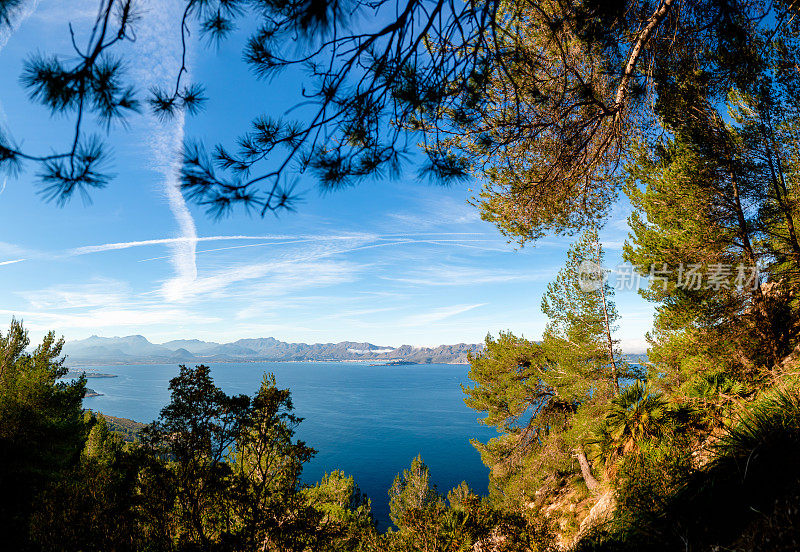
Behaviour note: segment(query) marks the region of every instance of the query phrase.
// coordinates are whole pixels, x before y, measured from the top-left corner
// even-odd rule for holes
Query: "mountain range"
[[[67,365],[99,365],[226,362],[269,361],[324,361],[365,360],[380,363],[399,361],[410,363],[445,363],[462,364],[467,363],[468,353],[477,353],[483,348],[483,344],[470,344],[442,345],[433,348],[405,345],[398,347],[380,346],[364,342],[317,343],[313,344],[284,342],[271,337],[264,338],[242,339],[228,343],[207,342],[195,339],[175,340],[160,344],[153,343],[140,334],[123,337],[106,337],[94,336],[81,340],[66,343],[63,351],[67,356]]]

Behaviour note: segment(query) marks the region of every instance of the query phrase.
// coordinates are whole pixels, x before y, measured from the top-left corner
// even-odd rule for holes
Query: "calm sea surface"
[[[264,362],[260,363],[211,363],[211,372],[216,384],[229,394],[255,394],[265,372],[274,372],[279,387],[291,389],[296,413],[304,419],[296,434],[319,452],[303,473],[306,482],[315,482],[326,472],[337,469],[354,476],[357,484],[372,499],[373,511],[382,528],[388,525],[388,490],[394,478],[420,453],[431,470],[432,479],[443,493],[463,481],[482,495],[488,487],[488,471],[468,439],[475,437],[485,442],[497,433],[477,422],[477,414],[464,405],[460,383],[468,383],[468,366],[450,365],[373,366],[360,363],[330,362]],[[168,381],[178,373],[177,365],[132,365],[128,366],[91,366],[85,370],[114,374],[117,378],[89,378],[87,386],[105,395],[84,400],[85,407],[98,411],[143,422],[151,422],[169,401]]]

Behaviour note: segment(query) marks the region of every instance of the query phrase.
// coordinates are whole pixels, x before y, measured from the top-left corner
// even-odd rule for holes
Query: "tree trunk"
[[[659,24],[665,19],[675,0],[663,0],[656,10],[639,33],[637,38],[627,56],[622,78],[618,87],[615,99],[615,108],[618,114],[622,111],[622,107],[628,95],[628,89],[633,78],[636,65],[643,50],[653,35]]]
[[[616,397],[620,393],[618,377],[618,371],[614,355],[612,338],[605,291],[605,282],[601,281],[600,290],[601,294],[606,334],[612,368],[612,381]],[[598,248],[598,259],[602,258],[601,245]]]
[[[775,135],[771,120],[769,120],[765,123],[762,123],[762,136],[766,151],[766,157],[773,182],[773,187],[777,201],[780,207],[786,223],[790,245],[795,256],[795,262],[800,264],[800,242],[797,235],[794,223],[792,210],[788,203],[789,199],[788,189],[786,183],[781,157],[778,148],[775,144]],[[763,134],[768,134],[769,141],[765,135]],[[773,156],[774,155],[775,162],[773,165]]]
[[[593,492],[599,488],[599,483],[592,474],[590,465],[586,456],[582,449],[579,447],[575,449],[575,454],[578,460],[581,470],[582,476],[589,490]]]
[[[749,261],[755,270],[757,266],[756,256],[750,240],[748,227],[741,201],[737,177],[732,172],[730,173],[734,203],[739,228],[739,232],[743,247]],[[760,328],[760,332],[768,344],[773,361],[777,365],[780,361],[777,344],[773,331],[771,318],[766,307],[766,301],[758,278],[756,282],[755,297],[756,307],[763,320],[766,330]]]

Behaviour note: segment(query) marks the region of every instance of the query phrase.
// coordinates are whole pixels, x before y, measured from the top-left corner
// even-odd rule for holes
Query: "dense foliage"
[[[565,268],[548,290],[543,309],[551,321],[540,343],[505,334],[487,339],[485,352],[473,361],[471,376],[478,386],[467,390],[467,404],[488,415],[483,421],[498,428],[502,436],[477,446],[492,469],[493,491],[520,509],[541,512],[555,524],[562,543],[583,550],[795,550],[800,519],[794,506],[800,478],[796,461],[798,385],[796,378],[800,315],[797,303],[800,243],[797,234],[798,138],[797,65],[787,59],[795,55],[796,26],[747,21],[742,3],[726,5],[729,28],[695,52],[693,40],[678,33],[672,38],[682,49],[653,62],[652,117],[661,132],[634,137],[623,165],[612,174],[633,205],[623,257],[637,274],[648,278],[639,293],[657,305],[647,362],[612,392],[601,374],[608,374],[613,352],[595,370],[575,370],[587,350],[587,337],[600,335],[597,310],[584,308],[600,297],[571,266],[598,261],[582,237],[571,250]],[[521,198],[510,196],[505,231],[526,238],[524,227],[518,227]],[[552,403],[563,395],[569,399],[567,412],[557,419],[550,417]],[[535,436],[526,447],[499,446],[519,442],[520,427],[535,429]],[[583,387],[583,396],[567,384],[571,376]],[[716,48],[725,43],[729,51],[724,56]]]
[[[85,386],[85,378],[69,383],[58,382],[58,378],[67,372],[60,354],[63,343],[51,333],[32,351],[28,351],[29,339],[21,324],[13,320],[8,332],[0,337],[0,529],[8,546],[17,548],[27,541],[27,531],[37,495],[59,480],[79,460],[87,432],[81,407]]]
[[[626,370],[612,335],[617,315],[611,296],[613,292],[601,272],[602,254],[595,231],[587,231],[569,251],[566,265],[548,289],[541,307],[549,319],[542,342],[536,344],[506,333],[496,339],[487,338],[485,351],[472,361],[470,378],[477,383],[475,387],[465,388],[467,406],[486,413],[483,422],[496,427],[501,435],[485,444],[477,444],[485,463],[492,468],[493,490],[502,495],[505,501],[520,502],[541,500],[559,490],[576,465],[582,466],[584,481],[591,488],[597,484],[588,466],[584,446],[589,433],[608,403],[619,390],[620,370]],[[581,281],[581,268],[592,268],[585,281]]]
[[[124,442],[104,419],[80,409],[86,381],[62,382],[61,343],[51,333],[32,352],[21,324],[14,322],[0,341],[0,525],[7,545],[19,550],[318,550],[409,551],[522,550],[798,550],[800,529],[800,302],[800,238],[795,217],[800,207],[800,21],[797,1],[643,0],[616,2],[548,0],[466,2],[410,0],[396,6],[390,2],[187,0],[180,27],[185,39],[194,24],[215,41],[228,36],[237,19],[254,15],[259,28],[245,46],[246,59],[260,78],[303,62],[310,72],[311,121],[258,118],[234,151],[187,146],[182,176],[186,194],[218,213],[240,202],[265,212],[290,206],[291,192],[280,186],[288,166],[314,171],[325,186],[339,186],[399,169],[406,131],[423,141],[427,172],[445,180],[477,173],[485,184],[476,206],[508,237],[523,243],[550,233],[580,234],[541,303],[549,324],[537,343],[507,332],[487,337],[485,350],[472,359],[466,401],[499,436],[476,446],[491,471],[490,497],[481,498],[463,484],[443,496],[430,482],[428,467],[417,457],[390,488],[392,529],[380,535],[354,479],[335,471],[313,486],[302,482],[302,470],[315,451],[293,436],[297,424],[289,394],[267,376],[254,396],[228,396],[213,383],[208,367],[186,368],[171,383],[172,401],[134,442]],[[55,112],[75,115],[75,137],[67,151],[42,156],[26,153],[0,134],[0,168],[16,171],[25,160],[41,164],[44,194],[58,201],[108,180],[97,168],[104,157],[100,142],[86,139],[84,115],[93,112],[103,128],[140,107],[111,51],[132,39],[136,20],[130,0],[101,0],[96,27],[76,59],[33,55],[21,80],[33,99]],[[657,306],[646,363],[626,364],[614,338],[618,318],[596,227],[621,191],[633,206],[623,257],[648,284],[640,293]],[[148,106],[163,116],[198,108],[203,90],[181,84],[187,67],[179,67],[173,87],[151,91]],[[0,0],[0,30],[11,25],[23,2]],[[370,13],[363,32],[347,27],[345,14]],[[296,58],[284,57],[285,42],[302,37]]]
[[[231,38],[241,22],[256,29],[242,40],[241,51],[254,76],[269,86],[285,86],[280,73],[305,73],[297,109],[287,115],[256,104],[252,126],[233,145],[219,144],[212,151],[200,144],[187,143],[182,174],[187,195],[219,216],[238,204],[265,213],[294,206],[290,173],[309,172],[327,189],[399,173],[414,144],[423,143],[421,172],[446,182],[476,174],[486,185],[475,200],[483,215],[511,238],[524,242],[552,232],[571,233],[601,219],[621,189],[618,171],[641,140],[651,145],[660,131],[670,131],[664,108],[687,77],[702,80],[716,109],[731,88],[777,79],[788,88],[780,99],[796,106],[798,4],[789,0],[628,0],[608,3],[597,0],[483,0],[464,3],[442,0],[315,0],[183,0],[178,4],[180,39],[175,45],[182,63],[174,68],[174,79],[146,92],[135,90],[125,70],[140,21],[135,0],[98,0],[97,18],[87,30],[71,27],[73,51],[31,55],[21,78],[33,101],[54,114],[67,115],[75,122],[73,140],[50,153],[26,151],[8,131],[0,135],[0,168],[17,174],[26,164],[37,164],[44,196],[59,201],[108,183],[107,153],[101,140],[92,137],[146,108],[166,119],[181,111],[196,113],[205,100],[204,87],[187,79],[187,40],[199,35],[209,47]],[[12,28],[27,0],[0,0],[0,32]]]
[[[229,396],[214,384],[208,366],[180,367],[180,374],[170,381],[171,400],[156,421],[136,431],[136,439],[125,441],[129,430],[113,431],[121,423],[81,409],[85,380],[59,381],[66,373],[60,353],[62,343],[49,334],[33,352],[24,352],[29,341],[21,324],[15,321],[6,335],[0,337],[0,522],[7,544],[21,551],[255,551],[412,551],[445,552],[465,550],[480,542],[502,538],[502,551],[548,550],[553,537],[541,519],[500,510],[462,484],[444,497],[438,494],[421,459],[417,457],[389,491],[393,528],[382,534],[377,531],[369,499],[360,492],[352,477],[335,470],[313,485],[301,481],[303,467],[316,452],[293,435],[301,419],[294,415],[290,392],[277,387],[273,375],[265,376],[255,396]]]

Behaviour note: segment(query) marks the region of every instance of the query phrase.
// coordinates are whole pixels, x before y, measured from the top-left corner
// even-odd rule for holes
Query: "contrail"
[[[195,237],[160,238],[156,239],[122,242],[108,243],[75,248],[68,251],[66,256],[74,256],[139,247],[157,245],[176,245],[182,243],[189,242],[251,240],[294,240],[298,239],[309,240],[341,240],[364,239],[379,239],[380,235],[359,233],[352,234],[332,235],[319,234],[305,235],[282,235],[278,234],[268,235],[230,235]]]
[[[22,6],[17,13],[13,16],[13,20],[9,26],[0,30],[0,51],[2,51],[10,38],[23,22],[32,15],[38,6],[40,0],[32,0]],[[7,116],[3,108],[2,102],[0,102],[0,131],[4,131],[7,123]],[[2,190],[0,190],[0,194],[5,189],[6,181],[4,181]]]
[[[38,6],[40,0],[33,0],[21,6],[22,7],[14,17],[14,21],[7,27],[0,31],[0,52],[3,50],[10,38],[23,22],[34,13]],[[7,115],[0,100],[0,135],[7,133]],[[0,194],[4,193],[7,183],[7,177],[4,177],[0,190]],[[6,265],[24,261],[26,259],[17,259],[19,260],[8,261],[0,263],[0,265]]]
[[[197,233],[194,221],[181,192],[179,183],[180,155],[184,139],[185,118],[182,112],[176,114],[175,120],[160,123],[154,116],[149,116],[148,131],[151,137],[150,145],[154,168],[163,174],[163,191],[170,209],[178,225],[180,240],[168,244],[172,251],[171,261],[176,273],[170,286],[168,300],[180,300],[185,291],[197,277],[196,254]],[[142,89],[147,90],[153,86],[172,86],[180,67],[180,38],[181,2],[174,0],[142,0],[139,4],[145,17],[137,26],[137,58],[141,63],[138,68],[138,81]]]
[[[13,21],[9,27],[7,27],[0,31],[0,51],[4,48],[10,38],[24,20],[26,20],[37,8],[40,0],[32,0],[24,4],[13,17]]]
[[[371,240],[405,239],[422,243],[455,242],[461,243],[465,241],[471,242],[484,241],[495,241],[491,240],[462,239],[460,240],[436,239],[436,236],[450,236],[454,235],[471,236],[486,236],[486,233],[457,233],[453,232],[425,233],[382,234],[358,232],[339,234],[302,234],[230,235],[207,236],[199,237],[195,234],[190,237],[178,237],[106,243],[102,244],[82,246],[67,251],[66,256],[75,256],[147,246],[162,245],[172,246],[188,242],[254,240],[346,240],[360,239]],[[415,238],[427,236],[427,239],[421,240]]]

